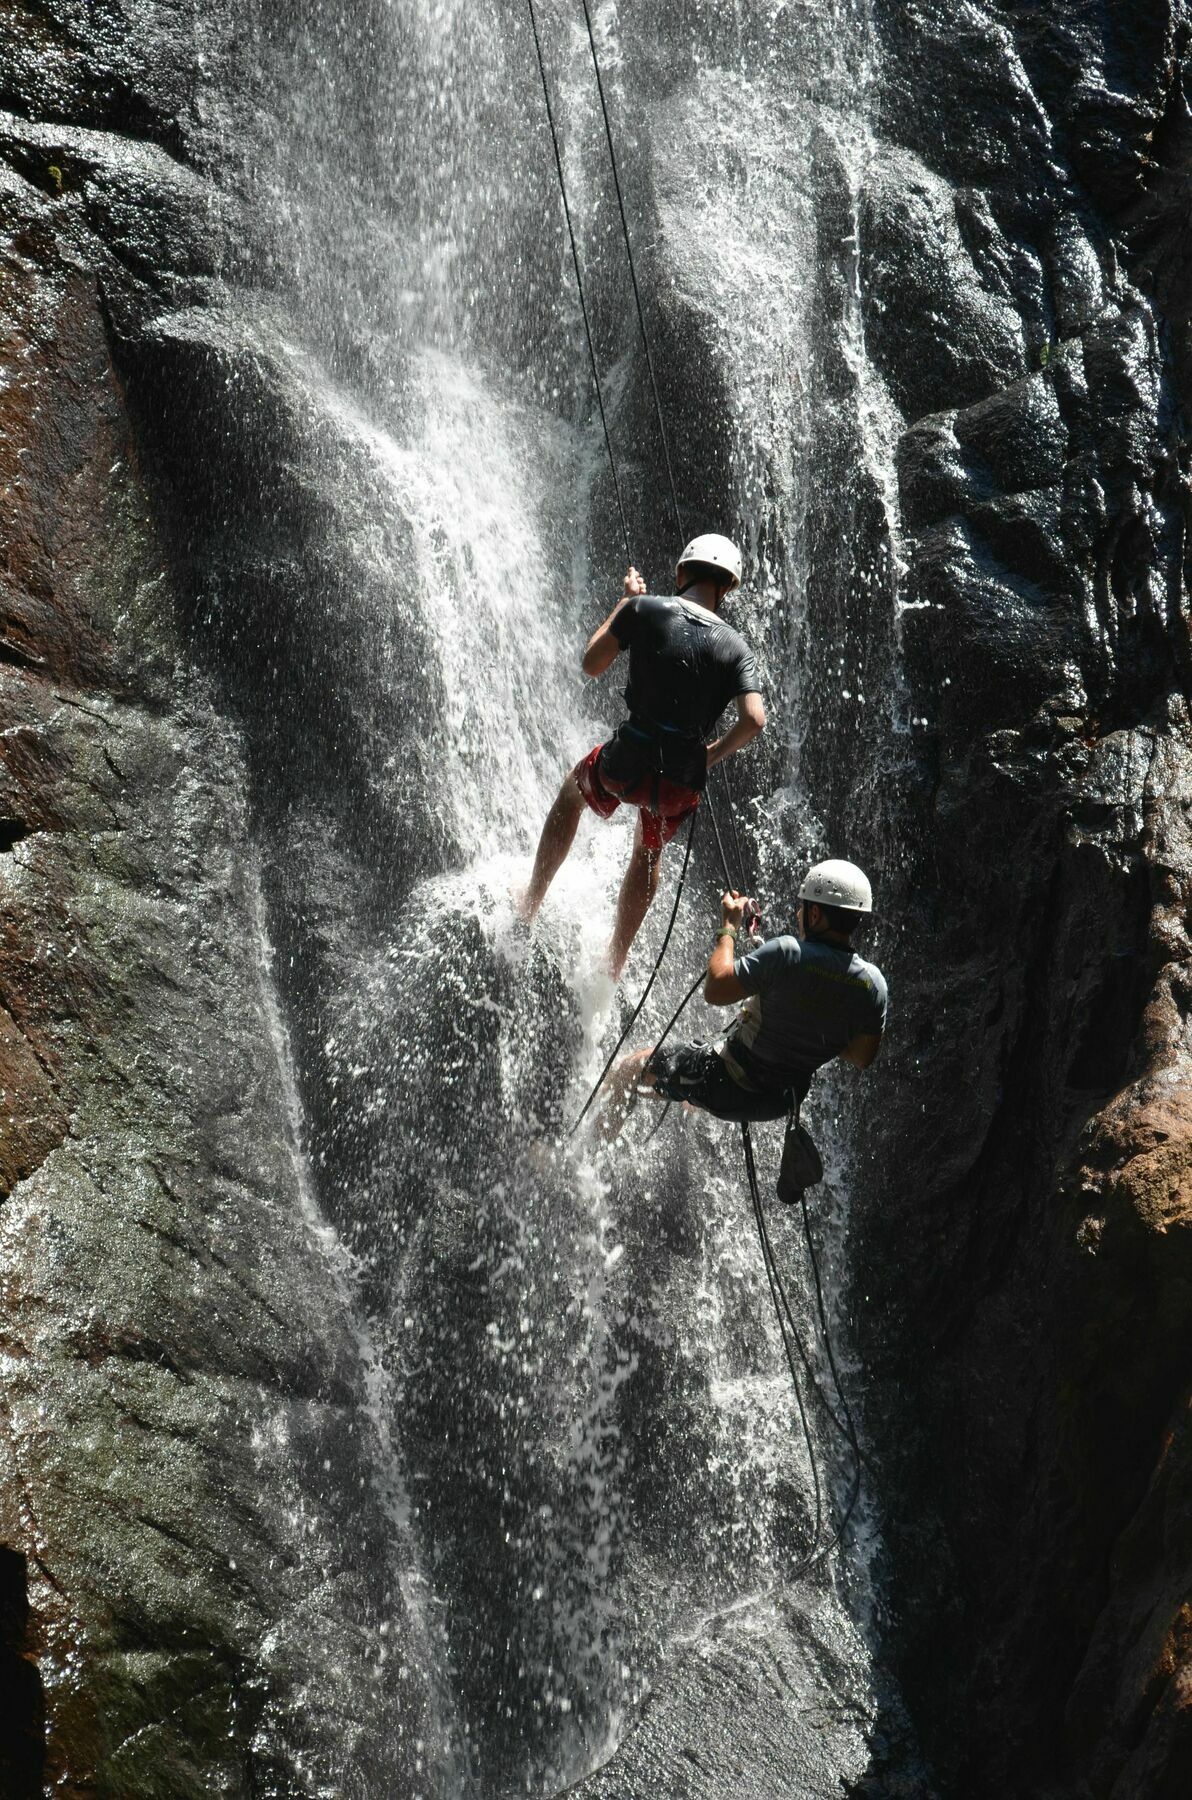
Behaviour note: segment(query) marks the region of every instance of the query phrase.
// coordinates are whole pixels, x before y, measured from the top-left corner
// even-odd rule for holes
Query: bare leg
[[[619,892],[614,930],[608,953],[608,966],[614,980],[619,980],[632,944],[656,893],[660,876],[661,852],[654,853],[647,849],[643,841],[641,816],[639,811],[632,852]]]
[[[653,1052],[651,1048],[629,1054],[618,1063],[604,1084],[607,1097],[596,1118],[596,1129],[600,1137],[608,1143],[618,1135],[634,1105],[638,1088],[653,1088],[654,1079],[645,1066]]]
[[[552,881],[571,849],[585,803],[572,771],[566,776],[544,824],[529,885],[518,902],[519,915],[528,923],[536,916]]]

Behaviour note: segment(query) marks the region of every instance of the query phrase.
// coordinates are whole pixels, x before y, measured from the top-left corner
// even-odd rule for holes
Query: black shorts
[[[737,1121],[765,1121],[788,1117],[797,1097],[788,1091],[762,1092],[745,1088],[733,1078],[724,1062],[714,1049],[705,1044],[684,1043],[664,1046],[654,1052],[645,1067],[654,1078],[656,1091],[669,1100],[689,1103],[722,1119]]]

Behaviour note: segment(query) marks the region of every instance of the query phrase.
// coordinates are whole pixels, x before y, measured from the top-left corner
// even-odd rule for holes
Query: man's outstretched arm
[[[617,658],[624,646],[612,628],[613,624],[626,601],[646,593],[646,584],[637,570],[631,566],[625,579],[623,596],[605,621],[591,637],[584,652],[581,665],[584,674],[592,678],[603,674]]]
[[[726,733],[707,747],[707,765],[709,769],[749,743],[763,730],[766,722],[764,703],[759,693],[751,692],[737,696],[738,719]]]
[[[746,991],[735,975],[736,932],[741,929],[746,909],[752,904],[749,898],[733,890],[722,894],[722,925],[708,962],[703,992],[705,1000],[710,1004],[719,1006],[732,1004],[746,998]]]

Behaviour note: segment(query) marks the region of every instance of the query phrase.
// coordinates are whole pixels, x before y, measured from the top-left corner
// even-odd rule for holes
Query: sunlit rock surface
[[[820,1230],[867,1437],[867,1508],[846,1575],[785,1580],[813,1543],[813,1504],[729,1133],[695,1122],[612,1159],[552,1148],[617,1034],[598,966],[623,840],[592,837],[530,941],[508,898],[558,774],[600,731],[571,667],[621,551],[592,403],[522,8],[102,6],[51,2],[1,13],[0,220],[5,245],[0,760],[0,1238],[0,1679],[11,1698],[0,1764],[10,1794],[436,1796],[536,1793],[1175,1800],[1190,1790],[1189,1383],[1188,749],[1184,398],[1188,382],[1186,20],[1177,8],[669,5],[598,14],[685,518],[741,532],[756,575],[740,613],[769,685],[772,730],[737,778],[750,867],[778,924],[799,861],[827,849],[873,864],[883,915],[871,940],[896,999],[890,1049],[863,1089],[827,1085],[814,1118],[835,1154]],[[675,537],[583,42],[544,8],[630,520],[661,582]],[[674,957],[695,966],[720,871],[702,843]],[[774,1235],[804,1305],[808,1273],[787,1220]]]

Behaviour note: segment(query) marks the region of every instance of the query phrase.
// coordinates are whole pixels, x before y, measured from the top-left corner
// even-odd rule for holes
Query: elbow
[[[581,669],[584,676],[591,678],[600,672],[595,658],[590,647],[585,651],[581,661]]]
[[[717,975],[709,971],[706,977],[703,990],[703,996],[706,1002],[714,1006],[730,1005],[737,996],[736,989],[737,985],[734,977]],[[732,992],[725,990],[731,988]]]
[[[764,704],[760,695],[750,695],[746,704],[746,722],[750,729],[749,733],[750,739],[755,738],[764,730],[766,723],[766,714]]]

